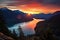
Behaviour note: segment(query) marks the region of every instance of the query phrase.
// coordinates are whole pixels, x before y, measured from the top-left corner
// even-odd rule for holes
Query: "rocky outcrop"
[[[0,32],[0,40],[14,40],[14,39],[8,36],[7,36]]]

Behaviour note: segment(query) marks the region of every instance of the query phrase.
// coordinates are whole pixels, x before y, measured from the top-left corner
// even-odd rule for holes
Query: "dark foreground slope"
[[[58,11],[54,13],[56,15],[53,16],[48,20],[40,22],[38,22],[35,28],[36,36],[40,36],[38,37],[42,40],[60,40],[60,11]]]

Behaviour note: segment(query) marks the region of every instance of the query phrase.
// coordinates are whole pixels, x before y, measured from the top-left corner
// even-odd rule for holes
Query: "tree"
[[[19,39],[22,40],[24,40],[25,37],[21,27],[19,25],[19,29],[18,29],[20,33],[19,35]]]

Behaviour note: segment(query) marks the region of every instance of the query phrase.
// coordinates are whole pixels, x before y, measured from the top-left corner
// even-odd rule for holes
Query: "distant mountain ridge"
[[[48,20],[51,16],[52,18],[53,14],[34,14],[34,16],[33,14],[34,18],[43,19]]]

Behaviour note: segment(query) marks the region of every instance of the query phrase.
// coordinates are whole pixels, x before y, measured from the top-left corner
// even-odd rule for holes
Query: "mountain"
[[[49,27],[51,28],[55,36],[58,40],[60,40],[60,11],[58,11],[54,12],[55,15],[49,19],[48,24],[49,22]]]
[[[7,26],[9,26],[9,27],[14,25],[15,24],[19,23],[26,22],[33,20],[33,18],[42,19],[48,20],[49,19],[56,14],[46,14],[42,13],[38,14],[31,14],[31,16],[29,16],[25,13],[21,12],[23,11],[15,10],[13,11],[5,7],[4,8],[0,8],[1,13],[2,11],[2,15],[3,15]]]
[[[5,21],[8,27],[9,26],[13,26],[13,25],[18,23],[25,22],[33,20],[31,16],[31,19],[30,17],[26,17],[27,14],[24,13],[18,10],[13,11],[8,9],[9,8],[0,8],[0,12],[1,11],[3,16],[4,16]],[[18,17],[19,17],[19,18],[18,19]]]
[[[53,16],[49,19],[48,20],[39,22],[36,24],[35,31],[40,32],[38,31],[45,27],[47,27],[48,24],[48,27],[52,27],[50,28],[57,33],[60,29],[60,11],[57,11],[53,13],[55,15]],[[58,30],[58,31],[57,32],[57,30]]]
[[[60,11],[57,11],[53,13],[55,15],[50,18],[49,20],[43,21],[42,22],[38,22],[35,28],[35,32],[37,36],[41,36],[41,35],[44,35],[45,38],[45,35],[44,35],[44,30],[46,33],[45,34],[47,35],[48,38],[45,40],[55,38],[55,39],[60,40]],[[49,33],[49,34],[46,34]],[[48,30],[47,29],[48,29]],[[47,30],[47,31],[46,30]],[[54,36],[53,36],[54,35]],[[50,36],[50,37],[49,37]]]
[[[51,13],[46,14],[42,13],[38,14],[34,14],[33,17],[39,19],[43,19],[48,20],[52,17],[56,15],[59,15],[60,13],[60,11],[57,11],[51,14]]]
[[[49,14],[39,13],[41,14],[36,14],[32,15],[35,17],[33,18],[43,19],[47,20],[50,19],[53,15],[54,14]]]
[[[52,14],[56,15],[60,15],[60,11],[57,11]]]

